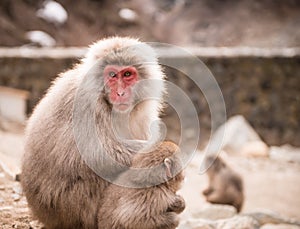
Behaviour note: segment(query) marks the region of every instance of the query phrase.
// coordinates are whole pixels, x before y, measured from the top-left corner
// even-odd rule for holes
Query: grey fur
[[[131,164],[132,157],[136,152],[117,140],[112,129],[111,113],[112,109],[106,98],[106,94],[101,73],[104,61],[108,56],[114,60],[114,55],[109,55],[119,50],[133,45],[145,47],[148,52],[124,50],[121,55],[115,55],[115,62],[122,58],[128,60],[134,60],[134,65],[139,59],[141,63],[151,60],[153,64],[145,66],[139,75],[143,78],[163,79],[164,76],[158,64],[154,53],[150,47],[134,39],[117,37],[103,40],[92,45],[86,57],[76,66],[72,69],[63,73],[55,80],[45,96],[35,108],[26,128],[25,153],[22,166],[22,186],[32,212],[48,228],[97,228],[97,217],[104,195],[105,188],[110,187],[110,183],[95,173],[99,173],[113,180]],[[149,127],[153,120],[158,120],[162,102],[162,96],[164,92],[164,86],[156,88],[161,99],[157,101],[142,101],[133,110],[129,125],[133,139],[146,140],[150,136]],[[106,163],[104,155],[108,155],[115,162],[119,163],[119,167],[114,165],[117,163]],[[89,138],[92,133],[93,139]],[[123,120],[113,120],[118,122]]]

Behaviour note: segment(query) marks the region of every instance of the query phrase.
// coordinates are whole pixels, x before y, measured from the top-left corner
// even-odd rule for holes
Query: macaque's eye
[[[128,77],[132,75],[133,74],[129,71],[127,71],[124,73],[124,77]]]
[[[111,73],[110,71],[108,75],[113,78],[117,76],[117,74],[115,72],[111,71]]]

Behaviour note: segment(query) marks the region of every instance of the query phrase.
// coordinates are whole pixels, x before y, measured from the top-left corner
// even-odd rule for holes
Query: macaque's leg
[[[153,225],[149,225],[149,228],[164,229],[174,229],[178,226],[179,222],[179,219],[176,213],[172,212],[166,212],[161,215],[157,216],[155,216],[155,220],[153,221]]]
[[[211,203],[220,203],[224,202],[224,198],[222,194],[221,196],[221,192],[215,191],[206,196],[207,201]]]

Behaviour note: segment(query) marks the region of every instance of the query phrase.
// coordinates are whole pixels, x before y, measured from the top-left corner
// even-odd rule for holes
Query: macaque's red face
[[[124,111],[131,107],[134,100],[132,91],[134,86],[138,79],[138,74],[136,68],[131,66],[123,66],[111,65],[107,65],[104,70],[104,77],[106,88],[108,88],[108,97],[110,102],[116,110]]]

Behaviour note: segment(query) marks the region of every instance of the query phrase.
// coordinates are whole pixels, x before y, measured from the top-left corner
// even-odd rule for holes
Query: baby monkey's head
[[[162,184],[166,186],[175,193],[179,189],[184,178],[183,172],[183,168],[182,163],[180,159],[180,150],[178,146],[174,143],[170,141],[164,141],[155,146],[150,152],[144,153],[139,153],[134,156],[132,163],[132,167],[137,168],[153,168],[148,174],[140,173],[144,175],[139,178],[147,180],[147,182],[151,181],[155,182],[162,181],[157,184],[161,185]]]

